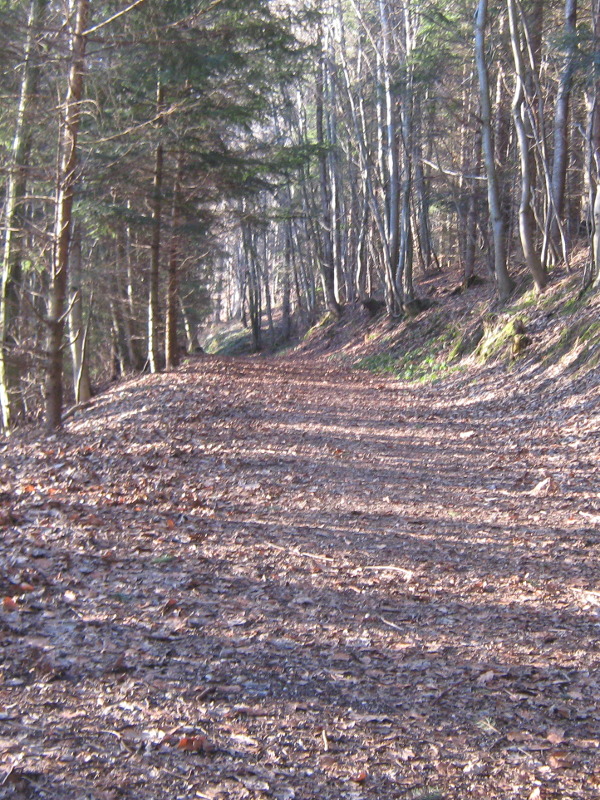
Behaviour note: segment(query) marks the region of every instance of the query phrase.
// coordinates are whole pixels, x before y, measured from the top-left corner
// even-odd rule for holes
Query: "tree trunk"
[[[402,276],[400,233],[400,206],[401,200],[399,158],[398,125],[396,117],[396,101],[392,88],[391,63],[391,32],[387,0],[379,0],[378,5],[381,30],[381,56],[380,67],[383,114],[380,133],[381,168],[385,201],[386,244],[389,255],[390,305],[388,309],[391,313],[397,312],[402,303]]]
[[[160,262],[161,238],[162,204],[162,189],[164,153],[162,144],[158,144],[155,151],[155,167],[153,185],[152,208],[152,225],[151,260],[149,278],[148,309],[148,349],[147,354],[149,371],[155,373],[159,371],[159,347],[158,334],[159,312]]]
[[[589,130],[590,140],[590,156],[591,162],[590,167],[593,199],[592,206],[593,222],[592,253],[594,284],[595,289],[600,288],[600,79],[597,78],[594,83],[594,89]],[[595,60],[597,64],[600,60],[600,0],[592,0],[593,25],[595,37]]]
[[[18,360],[13,354],[20,309],[22,240],[24,223],[24,202],[27,192],[27,170],[31,147],[31,119],[33,104],[40,73],[40,65],[36,55],[36,38],[45,17],[48,0],[32,0],[30,8],[19,99],[15,129],[6,182],[6,196],[4,214],[5,235],[2,265],[2,282],[0,292],[0,402],[2,413],[2,422],[5,432],[9,433],[15,422],[25,414],[21,392],[21,378]]]
[[[193,354],[200,345],[194,331],[184,302],[182,298],[179,298],[179,303],[182,320],[186,338],[186,349],[188,354]]]
[[[88,402],[92,395],[89,371],[88,350],[88,328],[84,325],[83,314],[82,281],[81,246],[81,230],[80,225],[74,226],[69,261],[69,333],[71,340],[71,348],[73,375],[73,387],[75,402],[80,403]]]
[[[494,252],[494,271],[499,299],[504,303],[514,288],[514,284],[508,273],[506,261],[506,238],[505,225],[500,204],[498,185],[495,162],[493,136],[491,120],[491,105],[485,43],[485,31],[487,20],[487,0],[479,0],[475,20],[475,52],[480,91],[482,146],[487,176],[488,200],[493,236]]]
[[[121,225],[117,233],[115,262],[116,282],[115,289],[121,309],[121,314],[123,325],[124,344],[127,352],[127,363],[128,369],[140,370],[142,366],[141,361],[136,345],[134,329],[135,319],[133,308],[133,271],[131,263],[131,256],[126,228]],[[125,279],[125,285],[123,285],[123,275]]]
[[[414,300],[413,265],[414,242],[411,217],[412,193],[413,187],[412,164],[415,157],[413,119],[414,86],[411,63],[414,41],[414,32],[412,28],[412,21],[408,6],[404,6],[405,68],[406,73],[404,85],[401,90],[401,139],[404,156],[402,167],[402,184],[401,188],[399,228],[399,250],[396,277],[396,286],[405,306]]]
[[[324,87],[325,57],[322,51],[317,66],[316,89],[316,134],[319,147],[319,178],[321,201],[322,239],[321,274],[326,307],[338,318],[341,313],[341,307],[337,301],[335,293],[335,268],[333,236],[334,236],[331,208],[331,193],[328,170],[328,156],[327,149],[330,144],[325,137],[324,120]]]
[[[419,249],[423,274],[428,276],[434,266],[433,247],[429,214],[429,197],[428,188],[423,166],[422,155],[421,130],[415,135],[414,154],[414,174],[415,188],[418,199],[418,214],[417,225]]]
[[[565,32],[566,50],[565,59],[560,79],[556,101],[553,138],[554,144],[551,185],[552,205],[552,220],[550,228],[550,238],[555,251],[560,252],[563,246],[560,225],[564,216],[565,193],[568,157],[569,135],[568,121],[571,91],[575,68],[577,0],[565,0]]]
[[[466,229],[464,276],[466,286],[475,273],[477,234],[480,212],[480,205],[483,200],[479,182],[472,178],[468,198]],[[481,169],[481,131],[479,128],[475,133],[473,144],[472,159],[469,168],[474,176],[478,176]]]
[[[159,141],[155,149],[153,186],[151,202],[152,214],[151,260],[149,276],[147,346],[147,364],[151,374],[160,371],[158,330],[160,307],[159,295],[160,285],[161,230],[162,220],[162,202],[164,155],[164,149],[159,134]],[[157,113],[159,116],[163,107],[164,95],[164,89],[159,78],[156,95]],[[163,122],[159,119],[159,125]]]
[[[248,305],[253,351],[258,353],[262,348],[262,292],[260,270],[257,261],[256,245],[254,240],[255,234],[247,223],[242,223],[243,253],[244,264],[247,275]]]
[[[90,4],[90,0],[76,0],[74,25],[72,29],[70,46],[71,52],[67,94],[62,110],[62,118],[60,128],[60,163],[58,177],[53,267],[49,298],[47,319],[48,331],[46,379],[45,392],[45,419],[47,428],[51,430],[60,426],[62,421],[63,389],[63,344],[65,321],[65,303],[67,294],[69,249],[72,226],[72,211],[78,161],[77,146],[84,86],[84,77],[86,38],[84,34],[86,27]]]
[[[508,0],[509,19],[511,39],[515,68],[515,92],[513,102],[513,114],[520,156],[521,170],[521,194],[519,210],[519,228],[521,244],[526,263],[538,291],[542,291],[547,284],[547,275],[535,246],[534,239],[535,220],[531,204],[532,198],[532,175],[533,165],[529,145],[528,125],[525,91],[526,72],[522,54],[515,7],[515,0]]]
[[[592,241],[593,251],[592,255],[595,268],[595,278],[594,283],[595,287],[600,287],[600,184],[597,184],[593,212],[593,237]]]
[[[166,370],[174,369],[179,363],[179,351],[177,333],[179,277],[178,271],[179,253],[179,230],[181,211],[183,167],[183,156],[180,152],[177,160],[176,175],[173,188],[173,200],[171,226],[171,237],[167,279],[166,318],[165,349]]]
[[[293,275],[291,231],[291,221],[288,219],[284,221],[281,233],[283,241],[283,249],[284,253],[282,283],[281,290],[281,338],[284,343],[290,340],[291,334],[291,317],[292,311],[291,288],[291,276]]]

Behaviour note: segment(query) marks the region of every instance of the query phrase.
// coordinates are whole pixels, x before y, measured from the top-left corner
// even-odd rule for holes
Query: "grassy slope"
[[[370,371],[392,373],[402,380],[433,381],[457,372],[477,372],[486,367],[503,367],[506,371],[541,377],[543,373],[560,371],[568,375],[584,374],[596,367],[600,358],[600,296],[590,293],[579,299],[579,276],[556,277],[543,296],[528,288],[518,291],[505,308],[495,308],[490,286],[475,287],[457,295],[443,287],[444,278],[433,279],[424,287],[439,303],[414,319],[393,320],[383,317],[368,321],[361,314],[348,312],[339,324],[329,320],[312,329],[297,347],[296,352],[304,354],[322,354],[333,360]]]
[[[360,309],[347,308],[341,320],[336,322],[327,314],[300,339],[280,352],[281,357],[318,357],[357,368],[393,374],[401,380],[431,382],[458,374],[475,378],[487,369],[501,370],[522,380],[532,379],[541,380],[559,374],[567,381],[591,374],[600,360],[600,296],[591,292],[579,298],[580,276],[555,272],[549,287],[541,296],[528,287],[526,280],[504,308],[495,306],[492,284],[488,283],[460,292],[457,278],[453,283],[446,273],[421,282],[419,292],[435,301],[435,306],[413,319],[390,319],[383,314],[373,319]],[[204,344],[206,352],[227,355],[249,354],[251,350],[250,334],[236,321],[209,332]]]

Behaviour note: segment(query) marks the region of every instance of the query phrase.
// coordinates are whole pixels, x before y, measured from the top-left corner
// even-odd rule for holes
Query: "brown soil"
[[[482,798],[486,800],[596,798],[600,787],[598,521],[598,390],[592,386],[522,386],[498,371],[466,375],[426,388],[329,366],[320,360],[204,359],[171,374],[136,379],[110,390],[52,439],[16,438],[2,448],[0,580],[4,606],[0,613],[0,798],[94,799],[252,798],[350,800]]]

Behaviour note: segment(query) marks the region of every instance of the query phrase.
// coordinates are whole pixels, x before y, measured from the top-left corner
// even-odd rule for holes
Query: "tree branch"
[[[97,31],[128,12],[137,6],[141,5],[146,0],[136,0],[128,6],[122,10],[116,13],[107,19],[88,29],[84,31],[82,35],[86,36],[96,32]]]

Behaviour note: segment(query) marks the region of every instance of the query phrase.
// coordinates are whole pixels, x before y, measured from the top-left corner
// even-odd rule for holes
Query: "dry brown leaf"
[[[551,728],[548,732],[546,736],[547,740],[552,744],[556,745],[560,744],[564,741],[565,735],[565,730],[558,728]]]
[[[567,769],[573,767],[575,763],[574,759],[571,754],[565,751],[553,751],[547,755],[547,762],[550,767],[558,770]]]
[[[180,738],[177,744],[177,749],[187,752],[200,752],[209,753],[214,751],[215,747],[204,735],[187,735]]]
[[[477,678],[476,683],[480,685],[485,685],[492,681],[497,674],[492,670],[488,670],[483,673]]]

